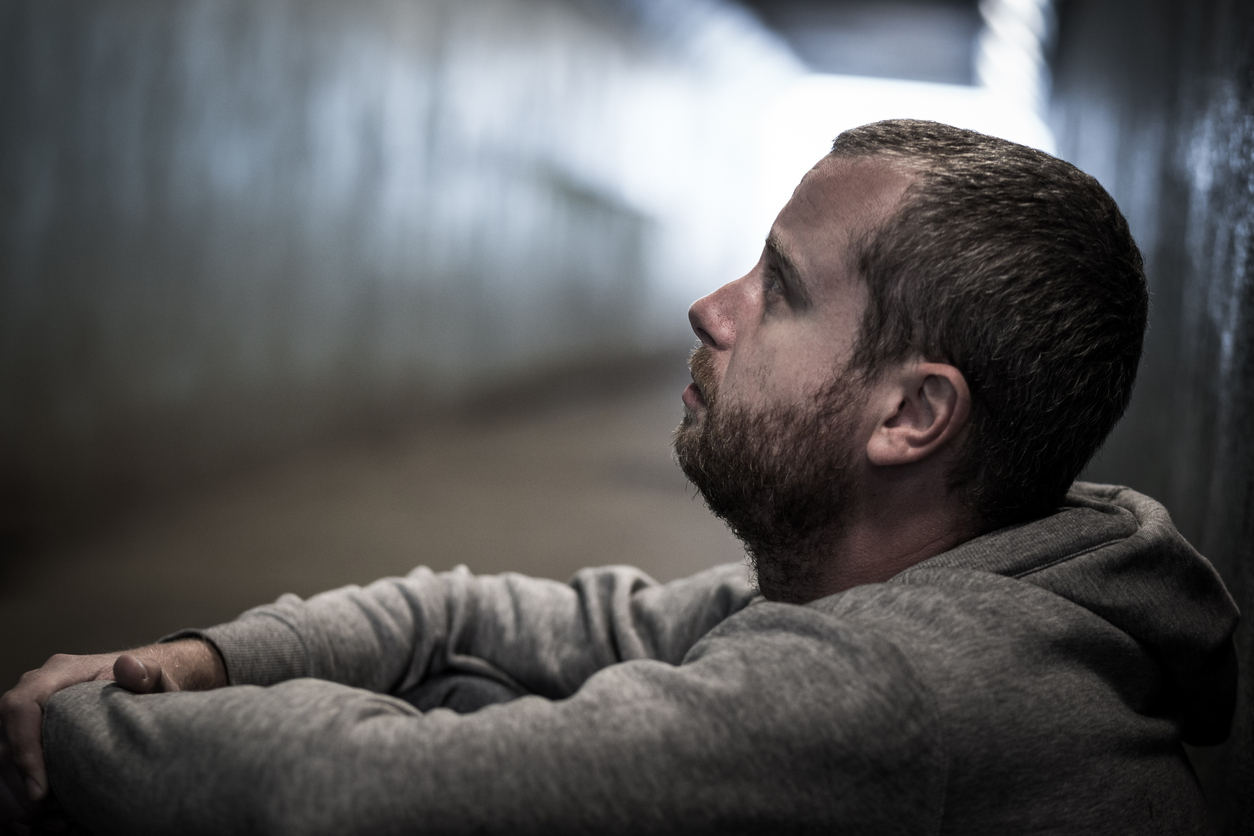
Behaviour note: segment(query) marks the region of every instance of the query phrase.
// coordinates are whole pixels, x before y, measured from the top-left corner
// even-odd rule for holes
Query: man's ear
[[[867,443],[867,456],[871,464],[881,466],[909,464],[923,460],[943,447],[967,426],[972,400],[963,374],[953,365],[910,360],[882,375],[873,389],[871,405],[876,410],[874,431]]]

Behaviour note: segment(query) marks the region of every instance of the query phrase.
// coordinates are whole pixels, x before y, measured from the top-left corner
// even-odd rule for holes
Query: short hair
[[[1067,490],[1123,414],[1129,402],[1142,349],[1148,306],[1142,257],[1115,202],[1094,178],[1047,154],[1020,144],[932,122],[893,119],[845,131],[833,142],[832,157],[873,156],[901,160],[915,175],[895,214],[854,247],[855,264],[868,287],[868,302],[850,366],[871,378],[888,364],[915,355],[956,366],[965,377],[973,397],[969,434],[948,475],[948,489],[964,491],[966,503],[987,529],[1038,517],[1059,506]]]

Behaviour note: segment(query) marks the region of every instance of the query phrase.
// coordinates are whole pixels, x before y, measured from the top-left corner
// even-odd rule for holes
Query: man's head
[[[749,274],[694,304],[689,316],[703,344],[694,358],[695,389],[685,393],[686,414],[675,440],[681,464],[712,506],[745,541],[762,577],[763,562],[818,561],[822,543],[835,542],[857,508],[916,478],[936,481],[971,533],[1047,513],[1056,504],[1126,408],[1140,354],[1147,304],[1140,255],[1114,202],[1093,179],[1051,156],[1004,141],[934,123],[897,120],[848,130],[801,183],[773,227],[761,260]]]

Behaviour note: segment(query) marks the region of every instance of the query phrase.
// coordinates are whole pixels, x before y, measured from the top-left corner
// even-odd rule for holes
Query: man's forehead
[[[849,267],[850,244],[859,236],[873,229],[889,218],[915,175],[898,162],[875,157],[839,158],[827,156],[807,173],[780,214],[768,237],[767,248],[778,258],[794,267],[808,285],[821,285],[835,277],[832,273]]]
[[[837,157],[828,154],[804,175],[793,196],[790,206],[795,202],[799,214],[817,221],[844,225],[871,226],[887,218],[898,204],[902,195],[916,176],[916,171],[899,159],[877,156]]]

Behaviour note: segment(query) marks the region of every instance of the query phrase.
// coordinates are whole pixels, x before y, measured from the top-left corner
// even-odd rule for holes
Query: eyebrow
[[[765,244],[767,250],[773,255],[796,302],[799,307],[808,307],[812,302],[805,283],[791,258],[787,254],[779,240],[773,232],[767,236]]]

